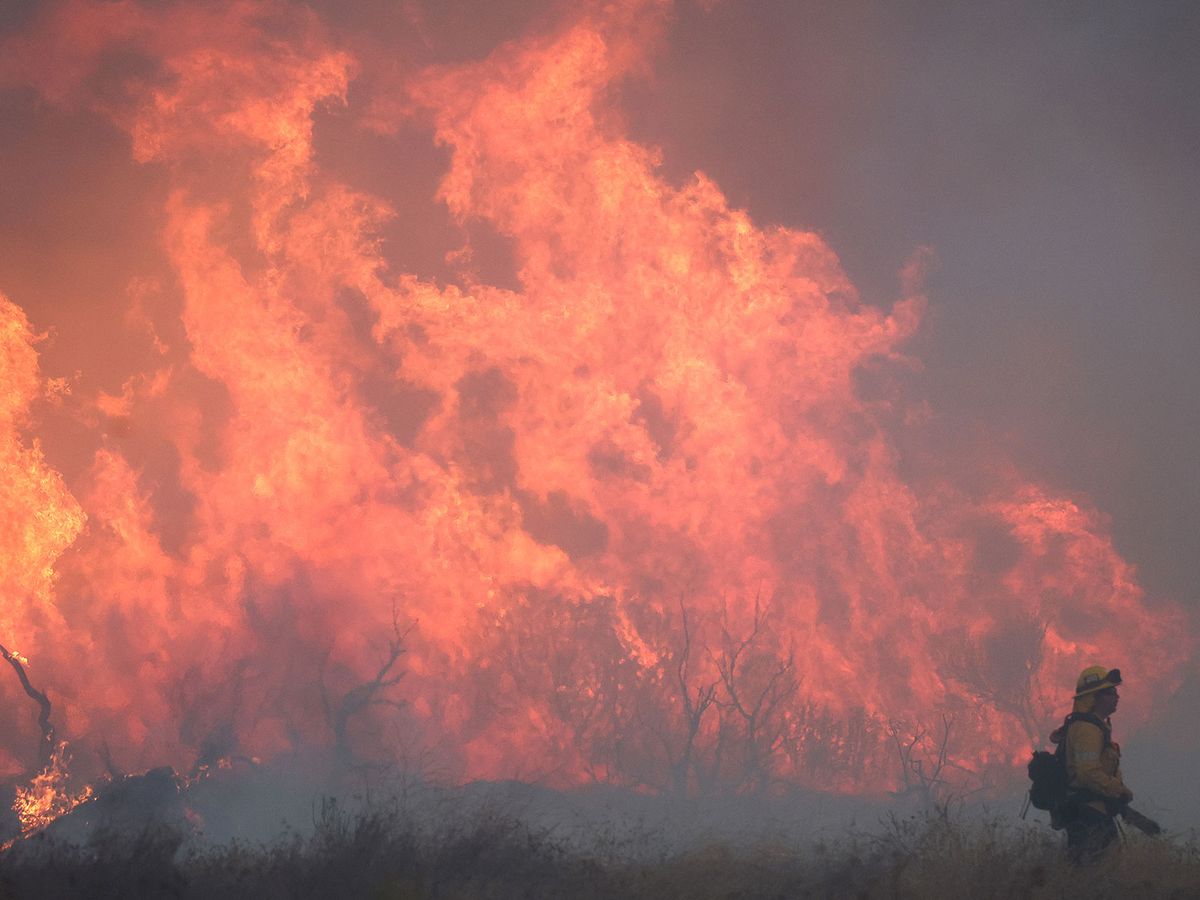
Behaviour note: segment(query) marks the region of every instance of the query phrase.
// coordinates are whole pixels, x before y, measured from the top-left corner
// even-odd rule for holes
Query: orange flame
[[[0,502],[11,529],[0,538],[1,628],[38,652],[75,739],[107,742],[132,765],[189,764],[213,745],[265,758],[313,742],[350,741],[356,754],[396,756],[414,734],[437,751],[447,778],[538,776],[563,785],[602,779],[656,790],[722,784],[764,790],[782,782],[876,791],[908,779],[894,746],[936,756],[932,727],[943,721],[956,769],[981,782],[1010,772],[1055,713],[1080,667],[1097,660],[1131,670],[1129,721],[1148,715],[1152,690],[1174,686],[1191,642],[1180,610],[1147,600],[1097,512],[1046,487],[998,474],[986,493],[904,478],[896,439],[920,401],[864,399],[859,376],[900,371],[926,302],[917,284],[887,312],[863,303],[831,250],[816,233],[759,227],[702,174],[677,187],[660,176],[656,152],[623,136],[612,89],[644,65],[669,5],[640,1],[590,5],[553,30],[501,47],[482,62],[425,70],[353,114],[378,132],[429,125],[450,162],[437,194],[458,222],[485,222],[512,246],[518,289],[480,283],[467,250],[450,254],[457,284],[443,284],[391,264],[378,235],[404,208],[340,182],[314,148],[314,121],[329,107],[350,102],[350,84],[369,59],[341,46],[311,11],[279,2],[153,5],[71,0],[4,49],[3,79],[30,81],[53,103],[100,112],[129,135],[132,157],[162,177],[163,249],[176,289],[133,280],[138,338],[154,348],[154,369],[130,372],[119,396],[97,390],[84,419],[128,423],[99,442],[86,473],[67,488],[28,435],[30,406],[50,389],[37,372],[34,335],[17,305],[0,300]],[[89,80],[114,44],[150,59],[150,71],[101,96]],[[397,682],[386,670],[396,607],[416,622]],[[146,458],[174,462],[148,480]]]
[[[33,778],[29,786],[17,788],[13,808],[19,819],[22,834],[27,834],[45,827],[58,818],[68,813],[93,795],[93,789],[90,785],[77,792],[72,792],[68,786],[69,779],[68,766],[69,758],[66,752],[66,742],[60,742],[55,749],[46,767]]]

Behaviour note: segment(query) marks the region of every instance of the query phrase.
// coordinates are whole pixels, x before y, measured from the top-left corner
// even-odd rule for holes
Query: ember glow
[[[1091,661],[1138,667],[1126,725],[1150,715],[1152,697],[1176,686],[1190,646],[1183,614],[1163,602],[1149,603],[1095,508],[998,465],[974,486],[904,475],[898,435],[923,414],[921,397],[863,391],[862,382],[914,367],[904,344],[922,324],[921,250],[903,278],[907,293],[886,310],[863,302],[830,248],[816,233],[758,226],[701,173],[678,185],[660,175],[658,152],[624,136],[618,88],[651,67],[671,6],[646,0],[585,4],[477,61],[430,67],[354,43],[309,8],[284,2],[148,3],[75,0],[46,6],[0,53],[3,85],[31,90],[58,112],[107,121],[154,184],[157,245],[128,266],[121,343],[103,351],[120,369],[118,391],[80,374],[52,381],[39,366],[39,349],[70,323],[31,323],[20,294],[0,299],[1,640],[26,652],[77,758],[103,746],[124,772],[166,763],[193,773],[237,755],[268,759],[318,746],[366,760],[437,759],[433,774],[450,780],[521,777],[567,786],[602,780],[646,790],[804,786],[853,792],[903,788],[944,737],[958,778],[973,786],[1004,783],[1063,707],[1065,687]],[[513,255],[513,283],[480,276],[472,244],[446,244],[448,277],[406,270],[384,236],[413,212],[384,190],[369,193],[318,151],[318,123],[377,137],[419,132],[447,154],[440,181],[427,184],[466,235],[484,228]],[[0,730],[0,760],[16,771],[38,734],[19,687],[0,681],[10,726]],[[88,458],[69,478],[49,464],[69,421]],[[411,178],[397,149],[395,180]]]
[[[93,788],[86,786],[74,793],[68,786],[69,780],[67,749],[65,743],[61,743],[55,750],[48,765],[32,779],[28,786],[17,788],[13,807],[21,826],[22,833],[29,833],[45,826],[87,800],[93,795]]]

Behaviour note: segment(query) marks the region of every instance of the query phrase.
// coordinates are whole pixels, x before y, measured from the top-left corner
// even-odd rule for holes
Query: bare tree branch
[[[45,693],[33,687],[19,658],[2,645],[0,645],[0,654],[14,669],[26,694],[39,705],[38,723],[42,733],[38,748],[38,757],[39,769],[49,764],[55,745],[53,726],[50,721],[51,702]]]
[[[888,731],[896,750],[904,785],[902,789],[893,793],[900,797],[912,795],[918,797],[926,807],[945,811],[946,807],[957,798],[957,794],[949,795],[950,786],[944,774],[948,766],[953,767],[949,760],[949,742],[954,720],[943,711],[941,715],[942,726],[939,734],[935,739],[926,726],[918,724],[910,731],[902,722],[889,722]]]
[[[771,760],[785,740],[789,726],[785,708],[800,686],[795,671],[794,653],[790,651],[782,660],[773,649],[759,646],[765,635],[771,605],[762,605],[761,595],[756,594],[749,635],[741,639],[734,638],[730,625],[727,604],[722,615],[722,636],[724,648],[716,662],[727,701],[719,704],[732,710],[741,719],[743,735],[742,778],[760,792],[768,788],[771,777]]]
[[[714,701],[717,682],[696,686],[694,698],[691,693],[688,681],[688,668],[692,647],[692,637],[688,619],[688,613],[681,595],[679,602],[682,623],[683,645],[675,656],[675,673],[679,694],[683,702],[686,733],[683,748],[678,758],[672,761],[673,785],[680,794],[687,791],[688,772],[691,767],[696,738],[705,714]]]
[[[400,709],[404,704],[384,696],[387,690],[399,684],[405,673],[401,672],[393,674],[392,670],[399,658],[406,652],[405,641],[416,625],[415,621],[401,630],[394,602],[392,616],[392,635],[389,639],[387,653],[372,679],[351,688],[335,703],[329,697],[324,678],[324,663],[318,680],[327,719],[334,734],[336,752],[346,761],[352,760],[348,737],[349,722],[353,717],[372,706],[390,706]]]

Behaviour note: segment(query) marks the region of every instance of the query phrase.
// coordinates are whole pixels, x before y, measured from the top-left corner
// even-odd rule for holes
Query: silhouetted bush
[[[328,800],[315,811],[312,834],[292,834],[270,844],[232,843],[208,848],[186,841],[179,831],[162,825],[135,835],[102,830],[81,847],[34,836],[0,855],[0,898],[72,897],[105,898],[171,897],[270,900],[277,898],[385,898],[391,900],[478,900],[508,898],[677,898],[689,900],[827,897],[886,898],[966,897],[976,900],[1013,897],[1054,898],[1077,893],[1095,898],[1192,897],[1200,880],[1200,852],[1192,841],[1134,839],[1091,868],[1074,869],[1065,862],[1060,837],[1039,828],[997,821],[957,822],[943,816],[893,818],[874,831],[856,831],[802,846],[737,847],[722,843],[653,857],[642,834],[636,859],[626,853],[621,835],[600,836],[586,853],[493,808],[447,817],[439,823],[419,822],[399,809],[370,809],[355,814]]]

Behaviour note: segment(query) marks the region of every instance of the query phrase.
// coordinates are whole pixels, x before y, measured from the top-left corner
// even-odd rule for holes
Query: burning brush
[[[50,720],[51,704],[46,693],[34,687],[25,669],[28,660],[0,644],[0,654],[14,669],[26,694],[39,705],[38,721],[41,731],[38,747],[39,769],[27,786],[15,788],[15,797],[12,808],[19,821],[21,834],[26,835],[45,827],[92,796],[94,790],[89,785],[77,793],[69,789],[68,763],[70,759],[65,741],[56,742],[54,728]]]

